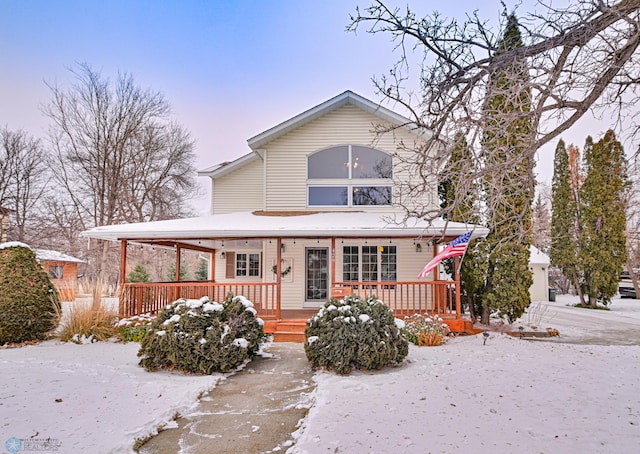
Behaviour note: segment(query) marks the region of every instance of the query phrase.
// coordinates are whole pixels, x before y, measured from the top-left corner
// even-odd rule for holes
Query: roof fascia
[[[256,150],[261,148],[269,142],[278,138],[287,133],[304,125],[345,105],[352,105],[378,117],[387,122],[400,127],[411,124],[411,120],[365,98],[353,92],[348,90],[292,118],[249,139],[248,144],[251,149]]]
[[[230,173],[231,173],[257,159],[263,159],[257,151],[253,151],[225,165],[220,165],[215,167],[211,169],[207,169],[196,172],[200,176],[208,176],[214,179],[219,178]]]

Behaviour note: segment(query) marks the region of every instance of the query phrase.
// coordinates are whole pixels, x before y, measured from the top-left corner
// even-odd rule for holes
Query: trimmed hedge
[[[24,244],[20,243],[5,243],[0,246],[0,345],[44,339],[46,335],[59,325],[61,310],[59,295],[46,272],[37,260],[34,251]]]
[[[374,297],[363,299],[353,295],[341,300],[332,298],[307,323],[305,349],[307,357],[313,368],[322,368],[342,374],[349,374],[353,369],[376,370],[389,365],[400,364],[408,354],[408,343],[401,331],[405,323],[395,318],[393,312],[381,301]]]
[[[188,373],[210,374],[214,372],[226,372],[239,366],[249,359],[255,356],[265,338],[262,320],[256,317],[256,312],[252,303],[242,296],[229,295],[222,304],[210,301],[208,297],[195,300],[180,299],[163,309],[154,321],[142,340],[138,356],[142,358],[140,364],[148,370],[155,370],[159,368],[178,369]]]

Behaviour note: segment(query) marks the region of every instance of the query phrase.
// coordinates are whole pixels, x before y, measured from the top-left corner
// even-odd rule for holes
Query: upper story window
[[[308,206],[388,206],[392,204],[392,157],[386,153],[368,147],[353,145],[343,145],[322,150],[308,156]]]

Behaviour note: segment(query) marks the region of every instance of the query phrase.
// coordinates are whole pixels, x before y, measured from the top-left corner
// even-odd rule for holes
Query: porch
[[[290,309],[282,309],[279,296],[281,283],[218,283],[210,281],[128,283],[122,284],[119,309],[119,317],[129,317],[147,313],[156,314],[165,306],[179,298],[197,299],[206,296],[215,301],[223,301],[228,294],[241,295],[252,301],[259,317],[265,321],[265,333],[273,334],[276,341],[304,341],[304,332],[307,320],[317,312],[318,308]],[[460,316],[461,312],[460,302],[455,293],[456,281],[426,281],[400,282],[395,281],[381,282],[336,282],[330,291],[330,296],[339,298],[354,294],[361,297],[376,296],[392,309],[396,317],[401,318],[418,313],[436,315],[443,319],[450,327],[453,332],[463,332],[470,328]]]

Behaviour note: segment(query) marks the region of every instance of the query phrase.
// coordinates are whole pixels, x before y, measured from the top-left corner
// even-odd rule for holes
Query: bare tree
[[[0,207],[11,210],[12,221],[9,225],[8,239],[29,243],[36,241],[42,230],[34,221],[36,213],[35,208],[42,198],[46,188],[48,170],[44,153],[40,141],[32,137],[22,130],[13,131],[5,127],[0,130]],[[7,232],[0,231],[0,237]],[[3,228],[0,222],[0,230]]]
[[[160,93],[142,89],[134,83],[132,76],[121,73],[113,83],[84,63],[74,69],[75,83],[66,89],[51,85],[52,100],[43,110],[51,120],[50,139],[54,158],[52,164],[57,180],[65,193],[58,205],[65,208],[63,218],[72,220],[82,230],[97,226],[126,222],[158,220],[181,216],[188,213],[187,200],[197,192],[194,164],[193,143],[186,131],[170,119],[170,106]],[[103,242],[90,260],[96,277],[102,282],[108,275],[109,244]],[[67,237],[71,238],[78,232],[67,232]]]
[[[535,152],[575,124],[589,109],[597,115],[605,111],[617,126],[634,123],[637,109],[629,109],[639,101],[640,62],[637,51],[640,40],[640,3],[636,0],[576,0],[563,9],[542,1],[536,4],[537,12],[518,15],[524,45],[504,51],[499,46],[508,15],[505,10],[502,23],[495,28],[475,13],[468,15],[464,22],[443,18],[437,13],[419,19],[410,9],[389,8],[380,0],[375,0],[370,7],[356,10],[348,29],[354,31],[367,26],[366,32],[390,34],[396,43],[400,58],[389,74],[373,80],[377,88],[391,103],[403,106],[409,112],[413,127],[426,130],[424,145],[409,159],[401,162],[413,174],[421,177],[422,182],[404,188],[404,194],[433,194],[433,178],[440,177],[451,148],[448,144],[457,133],[464,134],[468,143],[480,157],[488,125],[486,102],[493,97],[492,77],[517,62],[527,69],[528,77],[519,79],[525,86],[512,91],[513,96],[526,91],[530,94],[530,109],[521,112],[505,111],[503,123],[511,124],[518,119],[513,115],[529,116],[533,133],[524,145],[521,159],[496,163],[486,163],[467,173],[469,182],[482,180],[486,174],[499,175],[526,161],[533,165]],[[408,214],[432,218],[444,214],[434,200],[405,206]],[[409,83],[416,55],[419,63],[419,89],[411,90]],[[492,113],[491,121],[496,122],[496,113]],[[499,135],[501,131],[488,131],[493,135]],[[404,144],[409,149],[415,144]],[[408,197],[413,203],[418,198]]]

